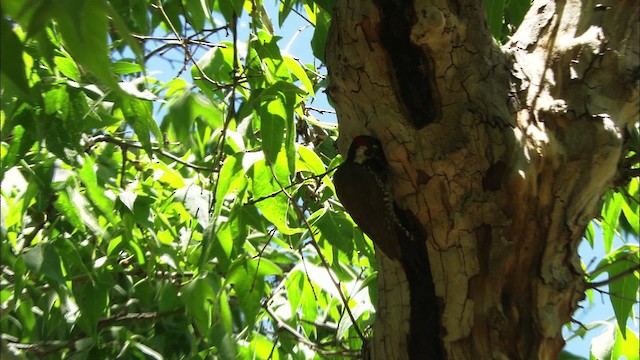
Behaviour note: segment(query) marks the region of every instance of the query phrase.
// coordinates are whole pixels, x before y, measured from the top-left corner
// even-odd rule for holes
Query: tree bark
[[[441,324],[422,324],[439,327],[447,359],[556,359],[564,344],[561,331],[584,296],[584,275],[576,252],[588,223],[596,214],[602,194],[612,184],[625,151],[628,127],[637,126],[639,98],[639,11],[636,1],[536,1],[512,40],[500,48],[488,33],[482,1],[337,0],[326,55],[330,79],[329,94],[335,103],[340,130],[340,146],[344,153],[354,135],[369,134],[381,140],[393,174],[391,184],[397,204],[417,216],[427,235],[427,246],[437,296],[441,302]],[[408,359],[411,342],[421,340],[411,337],[411,289],[401,265],[378,253],[380,295],[371,349],[372,359]]]

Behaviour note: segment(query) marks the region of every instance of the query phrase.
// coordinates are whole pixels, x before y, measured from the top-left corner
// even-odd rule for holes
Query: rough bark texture
[[[564,344],[561,331],[583,296],[584,284],[577,249],[587,223],[594,217],[601,196],[614,178],[623,151],[627,128],[638,120],[639,13],[637,1],[537,1],[510,43],[499,48],[487,30],[482,1],[337,0],[327,52],[331,85],[329,90],[338,114],[343,151],[355,135],[368,134],[380,139],[393,172],[392,184],[398,204],[416,214],[428,236],[427,246],[437,294],[442,301],[441,324],[423,324],[427,326],[442,326],[442,339],[448,359],[556,359]],[[409,285],[401,265],[379,254],[379,304],[372,345],[372,359],[409,359],[411,309]]]

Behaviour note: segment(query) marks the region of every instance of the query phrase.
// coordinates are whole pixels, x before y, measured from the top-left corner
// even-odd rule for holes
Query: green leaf
[[[132,213],[134,210],[134,204],[137,197],[137,194],[133,192],[129,191],[125,191],[119,194],[118,193],[118,198],[123,205],[125,205]]]
[[[115,219],[113,215],[114,202],[104,194],[105,189],[98,184],[96,173],[93,168],[94,164],[92,157],[88,155],[84,155],[84,162],[79,172],[79,177],[81,181],[85,186],[88,197],[98,208],[102,213],[110,222],[115,223]]]
[[[222,263],[226,264],[230,263],[231,258],[231,254],[233,250],[234,246],[234,239],[231,234],[230,221],[225,221],[216,229],[215,238],[217,241],[214,245],[214,253]]]
[[[4,173],[15,165],[30,149],[36,141],[35,134],[30,131],[25,133],[25,128],[21,125],[17,125],[13,130],[13,137],[10,143],[9,149],[2,159],[1,163],[2,171],[0,177],[4,178]]]
[[[183,306],[183,299],[179,297],[176,287],[174,287],[171,283],[166,282],[161,285],[162,286],[158,296],[158,301],[159,311],[162,312],[170,311],[179,308]]]
[[[626,324],[627,320],[631,315],[631,310],[636,301],[634,300],[638,290],[638,282],[639,280],[637,276],[630,275],[624,277],[609,284],[610,298],[618,324],[623,335],[626,336]],[[610,272],[610,279],[612,276],[612,272]]]
[[[152,145],[151,143],[150,132],[153,132],[157,139],[162,139],[162,134],[157,124],[153,118],[152,110],[152,103],[149,101],[128,97],[121,97],[120,106],[127,122],[133,129],[137,136],[142,146],[150,157],[153,158]]]
[[[159,182],[165,183],[168,187],[173,188],[180,188],[185,186],[185,180],[178,170],[172,164],[168,164],[164,162],[151,162],[150,166],[154,171],[155,177],[156,175]]]
[[[192,317],[195,324],[200,332],[205,333],[211,328],[214,311],[214,305],[216,302],[216,295],[212,286],[212,283],[204,277],[200,276],[193,280],[182,289],[183,299],[187,310]]]
[[[228,84],[232,82],[234,54],[233,51],[233,44],[229,42],[223,41],[220,47],[216,47],[210,50],[201,58],[197,61],[198,67],[194,66],[191,67],[191,75],[196,85],[206,94],[214,98],[216,92],[211,89],[216,86],[207,80],[212,79],[221,84]],[[200,72],[199,69],[209,78],[204,78]]]
[[[58,191],[58,196],[55,202],[56,207],[72,225],[78,230],[82,232],[86,231],[85,225],[82,219],[80,212],[76,206],[71,200],[67,191]]]
[[[82,90],[68,86],[60,86],[47,92],[44,97],[45,113],[51,115],[47,137],[49,148],[64,159],[67,155],[64,149],[74,149],[78,152],[83,151],[79,144],[81,135],[84,131],[93,129],[91,127],[102,125],[102,120],[90,109],[87,101],[87,97]]]
[[[266,102],[261,107],[261,122],[262,148],[266,158],[269,163],[274,163],[281,149],[284,137],[285,125],[287,115],[283,100],[282,98],[276,96],[276,98]]]
[[[302,84],[309,95],[315,97],[315,90],[312,83],[309,78],[306,72],[303,68],[298,61],[288,56],[285,56],[284,59],[286,65],[288,69]]]
[[[301,229],[291,228],[288,223],[289,216],[295,217],[297,215],[290,207],[288,198],[280,189],[290,184],[288,168],[282,154],[273,165],[273,173],[270,166],[263,160],[256,162],[250,172],[253,195],[255,199],[264,198],[264,199],[256,203],[256,207],[260,210],[264,217],[276,226],[281,233],[286,234],[293,234],[302,231]]]
[[[87,282],[73,287],[73,293],[77,304],[80,309],[81,313],[79,324],[86,332],[93,336],[97,335],[97,326],[100,319],[105,312],[106,309],[109,302],[108,291],[108,286],[92,281]]]
[[[302,306],[300,307],[302,319],[313,321],[317,319],[318,309],[318,305],[317,296],[314,289],[313,285],[308,281],[304,281],[303,285],[302,296],[303,301],[301,303]],[[304,330],[305,328],[306,333],[312,333],[314,328],[313,325],[308,322],[304,322],[302,323]],[[318,269],[314,267],[315,271]]]
[[[138,41],[132,37],[128,27],[121,15],[112,5],[115,1],[109,1],[105,3],[105,10],[109,17],[113,26],[117,29],[118,34],[126,43],[131,51],[135,54],[138,63],[143,69],[145,64],[144,52]],[[135,1],[125,5],[126,11],[125,13],[129,12],[136,23],[135,31],[140,32],[144,32],[148,31],[148,26],[147,9],[144,3]]]
[[[77,82],[80,82],[81,78],[81,74],[75,62],[71,59],[67,57],[57,56],[54,59],[56,67],[62,74],[68,78]]]
[[[24,195],[23,212],[24,213],[30,205],[36,212],[45,213],[51,204],[53,191],[51,187],[52,180],[55,168],[54,163],[54,159],[50,158],[44,162],[36,165],[33,169],[32,176],[28,177],[29,183],[27,189]],[[32,199],[35,199],[35,203],[31,205]]]
[[[43,275],[59,284],[64,283],[64,278],[60,264],[61,260],[57,253],[52,245],[39,243],[23,255],[24,260],[27,267],[36,274]]]
[[[593,250],[594,246],[595,233],[594,230],[594,223],[592,220],[588,225],[585,231],[585,237],[587,241]]]
[[[494,38],[500,39],[502,35],[502,24],[504,16],[504,7],[505,5],[504,0],[484,0],[484,2],[487,14],[487,22],[491,33]]]
[[[609,190],[605,198],[602,213],[602,218],[603,240],[605,249],[605,253],[609,253],[615,236],[616,235],[620,214],[624,200],[621,194]]]
[[[273,34],[274,32],[273,24],[271,23],[271,19],[268,13],[264,7],[262,3],[259,3],[257,7],[258,12],[261,24],[263,29],[264,29],[269,32],[267,33]]]
[[[75,274],[80,274],[89,275],[91,272],[87,267],[83,261],[81,253],[80,254],[81,249],[78,248],[76,243],[72,242],[72,240],[66,238],[61,241],[60,240],[56,242],[56,249],[60,257],[64,260],[64,264],[65,270],[69,276],[75,276]]]
[[[348,220],[343,212],[337,212],[325,209],[321,209],[309,217],[309,223],[311,224],[313,232],[319,235],[321,239],[327,241],[334,247],[347,254],[351,254],[354,248],[353,237],[353,229],[352,222]]]
[[[629,331],[624,335],[620,332],[620,328],[616,333],[616,337],[612,351],[612,359],[617,359],[638,360],[640,355],[640,342],[637,334],[633,331]]]
[[[251,45],[258,55],[262,63],[262,70],[265,71],[265,75],[269,84],[274,84],[279,81],[291,82],[291,77],[280,51],[280,46],[276,43],[282,38],[280,37],[271,35],[270,33],[261,30],[256,34],[258,38],[254,38],[251,42]]]
[[[219,310],[219,323],[224,327],[226,334],[232,334],[233,328],[233,323],[232,312],[230,306],[230,302],[226,291],[220,291],[218,300]]]
[[[299,145],[296,149],[300,159],[301,165],[298,165],[297,168],[307,170],[311,172],[315,175],[323,174],[326,170],[325,165],[316,153],[305,146]]]
[[[215,210],[216,217],[220,215],[220,214],[225,197],[235,190],[246,187],[247,183],[245,175],[245,170],[243,166],[244,153],[239,153],[226,158],[221,169],[217,187]]]
[[[624,245],[605,257],[598,265],[596,269],[590,276],[592,279],[596,277],[601,273],[606,271],[611,279],[616,279],[609,283],[609,293],[612,306],[621,332],[625,337],[626,331],[626,323],[632,308],[635,303],[636,295],[639,287],[638,280],[638,271],[632,271],[640,266],[640,248],[636,245]],[[626,276],[618,277],[626,273]]]
[[[154,223],[150,220],[151,212],[151,206],[155,203],[155,198],[148,196],[144,196],[138,195],[134,203],[134,207],[132,212],[137,223],[143,228],[151,229],[154,227]]]
[[[138,64],[125,61],[117,61],[112,64],[112,68],[114,72],[118,75],[122,75],[139,73],[143,71],[143,67]]]
[[[96,235],[101,237],[105,235],[105,231],[100,224],[95,209],[90,204],[86,197],[75,187],[71,188],[67,188],[68,194],[75,208],[79,213],[81,219],[84,225],[91,230],[92,233]]]
[[[627,187],[628,197],[629,201],[622,201],[622,211],[627,222],[630,225],[634,235],[639,236],[640,234],[640,217],[638,209],[640,208],[637,202],[633,202],[640,197],[638,195],[639,190],[639,186],[640,180],[636,177],[631,180]]]
[[[207,16],[210,17],[208,6],[206,6],[206,1],[188,1],[183,4],[189,18],[189,22],[196,32],[201,31],[205,25],[205,20]]]
[[[220,109],[212,103],[200,93],[195,93],[190,91],[186,91],[173,102],[169,106],[167,115],[163,119],[161,127],[164,131],[170,127],[174,130],[177,141],[186,143],[190,141],[194,128],[194,124],[197,120],[204,121],[207,127],[214,129],[223,127],[223,115]]]
[[[287,296],[289,300],[289,305],[291,309],[299,309],[300,303],[302,299],[302,292],[304,288],[304,284],[306,280],[306,276],[302,271],[298,270],[292,270],[287,278],[285,283],[287,292]]]
[[[293,8],[293,7],[295,3],[293,0],[282,0],[284,1],[280,1],[280,5],[278,15],[278,22],[280,27],[281,27]]]
[[[67,49],[77,62],[83,65],[101,81],[113,89],[118,90],[117,83],[111,70],[107,39],[108,27],[108,17],[106,11],[106,2],[102,0],[67,0],[60,2],[55,15],[58,27]]]
[[[209,210],[211,202],[213,201],[211,192],[196,185],[190,185],[183,188],[176,190],[174,199],[183,203],[185,207],[191,216],[196,219],[203,229],[205,229],[209,226],[210,220],[210,214]]]
[[[0,62],[3,77],[12,82],[15,87],[20,93],[23,99],[30,99],[28,81],[23,58],[23,44],[13,30],[8,20],[3,16],[0,20]]]
[[[328,33],[331,20],[331,16],[329,12],[325,11],[318,11],[317,15],[314,34],[311,41],[311,45],[314,56],[323,62],[325,61],[325,49],[327,41]]]
[[[226,1],[216,1],[214,6],[218,7],[218,11],[222,14],[227,22],[231,22],[234,16],[239,18],[242,14],[243,10],[243,7],[245,0],[228,0]]]
[[[506,9],[509,23],[516,28],[518,28],[522,22],[526,14],[531,6],[532,1],[528,0],[509,0],[507,3],[507,7]]]
[[[232,284],[237,296],[239,303],[244,315],[244,319],[247,324],[254,324],[256,318],[261,306],[261,301],[265,286],[264,276],[258,272],[257,264],[259,260],[253,260],[241,259],[232,265],[227,282]]]
[[[250,358],[253,359],[268,360],[266,359],[278,360],[280,359],[278,351],[273,351],[278,347],[269,338],[257,332],[253,337],[251,342],[249,345]]]

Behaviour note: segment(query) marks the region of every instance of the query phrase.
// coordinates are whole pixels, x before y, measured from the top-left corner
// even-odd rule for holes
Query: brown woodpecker
[[[411,211],[402,209],[396,206],[387,184],[389,173],[388,165],[380,142],[371,136],[357,136],[353,140],[344,163],[338,167],[334,175],[334,182],[338,198],[356,223],[373,241],[377,249],[382,251],[387,257],[397,260],[402,264],[409,285],[411,314],[408,350],[410,359],[442,359],[444,352],[440,337],[440,304],[435,292],[426,245],[426,235],[421,225]]]
[[[354,137],[349,150],[345,162],[339,166],[334,175],[334,182],[338,198],[361,230],[369,236],[377,247],[389,257],[397,260],[401,258],[400,236],[404,230],[396,216],[394,202],[391,194],[386,185],[389,170],[381,144],[378,140],[370,136],[363,136]]]

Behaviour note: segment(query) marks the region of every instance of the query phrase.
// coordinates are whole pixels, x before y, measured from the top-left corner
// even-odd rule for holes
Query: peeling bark
[[[331,85],[328,91],[337,109],[343,151],[355,135],[369,134],[381,140],[394,175],[392,181],[397,203],[417,216],[427,235],[427,245],[437,295],[443,302],[441,324],[423,324],[427,326],[440,326],[447,359],[556,359],[564,344],[561,331],[583,296],[584,282],[577,251],[587,223],[595,216],[601,196],[615,178],[626,139],[626,129],[638,121],[639,13],[636,1],[537,1],[510,42],[499,48],[487,30],[482,1],[342,1],[336,2],[327,54]],[[372,345],[372,359],[409,359],[411,305],[409,284],[402,265],[379,254],[379,301]]]

